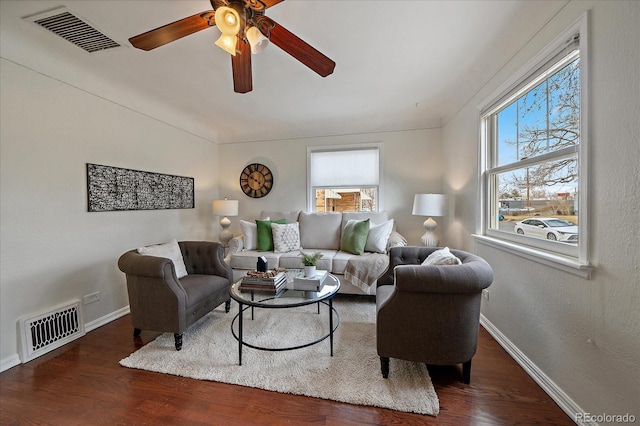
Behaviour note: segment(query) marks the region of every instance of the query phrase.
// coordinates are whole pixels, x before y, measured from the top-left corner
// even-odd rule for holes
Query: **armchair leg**
[[[182,348],[183,339],[182,341],[183,336],[182,333],[176,333],[174,334],[175,342],[175,347],[177,351],[180,351]]]
[[[137,328],[134,328],[133,337],[139,337],[141,333],[141,329]]]
[[[230,311],[231,303],[231,299],[228,299],[225,303],[225,313],[231,312]]]
[[[470,384],[470,378],[471,364],[471,360],[470,360],[462,364],[463,377],[462,380],[464,384]]]
[[[380,359],[381,363],[381,370],[383,378],[388,378],[389,372],[389,361],[390,363],[389,357],[382,357],[381,355]]]

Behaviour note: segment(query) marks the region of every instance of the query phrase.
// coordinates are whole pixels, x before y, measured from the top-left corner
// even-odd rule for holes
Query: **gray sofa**
[[[280,212],[262,211],[259,219],[269,218],[273,220],[283,219],[287,223],[299,222],[300,244],[305,252],[321,252],[324,256],[319,260],[317,268],[321,270],[328,270],[341,281],[340,293],[357,294],[375,294],[376,288],[375,279],[385,271],[388,265],[388,253],[376,253],[368,252],[361,255],[352,254],[341,250],[341,235],[344,227],[350,219],[361,220],[369,219],[371,223],[379,225],[389,220],[387,212],[314,213],[298,211]],[[226,258],[233,270],[234,281],[246,275],[247,271],[256,269],[256,264],[259,257],[266,256],[269,268],[302,269],[303,265],[298,250],[281,253],[270,251],[246,250],[244,234],[233,238],[229,243],[229,253]],[[406,240],[393,228],[387,243],[388,247],[406,245]],[[376,276],[372,280],[371,276],[364,276],[368,272]]]
[[[220,243],[199,241],[178,242],[187,275],[178,279],[174,262],[168,258],[140,254],[137,249],[126,252],[118,259],[118,267],[126,276],[132,324],[134,328],[134,337],[139,336],[141,330],[148,330],[174,333],[176,351],[182,348],[182,333],[192,324],[224,302],[227,313],[230,307],[229,289],[232,282],[232,270],[224,261],[224,248]]]
[[[377,350],[380,357],[383,377],[389,377],[389,357],[435,365],[446,365],[463,364],[463,382],[468,384],[470,380],[471,360],[476,352],[482,290],[493,283],[493,271],[489,264],[478,256],[459,250],[450,251],[463,262],[458,265],[435,265],[425,266],[420,264],[438,248],[420,247],[399,247],[390,249],[390,264],[387,273],[379,279],[376,296],[377,310]]]

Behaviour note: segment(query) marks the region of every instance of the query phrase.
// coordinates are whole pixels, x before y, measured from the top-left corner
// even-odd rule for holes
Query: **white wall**
[[[495,280],[490,289],[490,299],[482,303],[485,317],[555,384],[570,402],[593,414],[620,414],[631,413],[640,418],[640,240],[638,221],[640,205],[640,180],[638,172],[640,161],[640,84],[640,3],[635,1],[598,2],[572,1],[551,21],[454,117],[443,128],[445,166],[445,188],[457,197],[458,207],[456,217],[448,222],[447,238],[485,258],[494,268]],[[590,8],[590,141],[590,260],[595,269],[591,281],[558,270],[475,242],[470,234],[475,232],[478,184],[477,180],[478,104],[577,19]]]
[[[124,275],[117,269],[116,260],[126,250],[147,244],[158,243],[172,239],[214,239],[218,231],[217,223],[211,213],[211,200],[217,197],[218,146],[214,144],[9,61],[1,59],[0,145],[1,203],[0,358],[2,370],[17,362],[17,321],[21,317],[100,290],[101,301],[85,306],[85,323],[95,323],[128,305]],[[195,178],[196,209],[87,213],[86,166],[87,162]]]
[[[419,243],[421,235],[425,232],[422,223],[426,218],[411,215],[414,194],[424,192],[441,192],[442,186],[443,166],[442,162],[441,129],[419,130],[300,139],[220,145],[220,156],[223,160],[220,165],[220,195],[239,200],[239,217],[231,219],[234,235],[239,235],[239,219],[250,220],[257,218],[262,210],[307,210],[307,147],[376,143],[381,143],[382,183],[383,210],[388,211],[391,217],[395,219],[398,231],[414,244]],[[244,166],[254,162],[264,163],[274,173],[274,189],[266,196],[260,199],[252,199],[241,192],[239,185],[239,176]]]

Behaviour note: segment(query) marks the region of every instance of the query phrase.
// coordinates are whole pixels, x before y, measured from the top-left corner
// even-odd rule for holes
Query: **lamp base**
[[[424,246],[431,247],[437,247],[439,242],[435,234],[435,230],[437,226],[436,221],[430,217],[424,221],[423,225],[426,231],[425,234],[421,237],[421,241]]]
[[[220,221],[220,225],[222,229],[219,234],[218,238],[220,242],[221,243],[226,246],[230,240],[230,239],[234,238],[232,233],[229,229],[231,222],[227,217],[225,217]]]

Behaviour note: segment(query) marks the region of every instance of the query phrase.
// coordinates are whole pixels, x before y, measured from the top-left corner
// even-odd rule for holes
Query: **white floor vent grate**
[[[80,301],[74,301],[46,312],[37,315],[26,317],[20,320],[21,352],[21,362],[25,363],[84,335],[85,333],[83,318]]]

